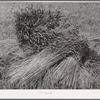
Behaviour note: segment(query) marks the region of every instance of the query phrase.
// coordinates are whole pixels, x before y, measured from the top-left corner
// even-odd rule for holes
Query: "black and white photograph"
[[[59,90],[65,89],[63,90],[67,90],[89,89],[87,90],[94,89],[100,89],[100,2],[81,2],[77,3],[73,2],[28,2],[25,1],[21,2],[1,2],[0,0],[0,89],[33,89],[31,90],[40,89],[54,89]]]

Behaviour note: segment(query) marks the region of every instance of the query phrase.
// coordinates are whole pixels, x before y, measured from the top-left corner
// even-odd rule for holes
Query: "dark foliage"
[[[15,15],[16,20],[15,21],[16,34],[18,38],[19,44],[19,46],[23,49],[25,48],[23,47],[29,46],[33,48],[34,49],[33,52],[35,53],[42,50],[46,46],[53,41],[53,39],[57,37],[55,33],[50,30],[57,28],[57,26],[58,28],[61,20],[61,16],[62,18],[60,11],[56,11],[46,10],[41,7],[42,8],[33,8],[32,6],[29,8],[27,8],[23,10],[20,11],[22,12],[16,12]]]

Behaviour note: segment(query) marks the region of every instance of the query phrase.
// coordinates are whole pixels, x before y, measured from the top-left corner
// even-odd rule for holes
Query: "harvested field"
[[[1,28],[0,29],[0,82],[0,89],[100,89],[100,60],[100,27],[99,29],[100,23],[100,10],[99,12],[100,7],[99,3],[61,3],[27,3],[19,3],[0,3],[0,19],[1,17],[0,24]]]

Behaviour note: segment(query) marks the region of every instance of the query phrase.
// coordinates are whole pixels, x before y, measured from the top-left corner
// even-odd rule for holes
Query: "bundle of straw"
[[[37,55],[33,55],[33,56],[27,59],[26,59],[21,63],[16,65],[15,63],[15,65],[13,64],[10,68],[8,72],[8,76],[12,79],[9,80],[10,84],[15,83],[15,85],[17,81],[19,81],[18,84],[21,84],[19,83],[23,81],[23,80],[27,82],[31,80],[31,79],[34,80],[36,79],[34,78],[38,78],[40,75],[44,74],[44,73],[47,69],[58,61],[62,58],[62,56],[56,55],[52,53],[49,53],[47,49],[44,50],[38,54]]]
[[[74,60],[76,59],[72,57],[68,57],[68,58],[62,61],[56,68],[52,69],[49,71],[48,71],[47,75],[45,75],[42,88],[46,88],[55,89],[53,88],[62,89],[67,89],[65,88],[69,89],[68,88],[70,89],[77,88],[76,84],[77,86],[77,84],[79,73],[80,66],[76,60]]]

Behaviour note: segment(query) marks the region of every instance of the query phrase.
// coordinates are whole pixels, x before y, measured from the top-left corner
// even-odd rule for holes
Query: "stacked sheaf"
[[[16,18],[15,22],[16,34],[18,38],[19,46],[25,51],[28,45],[29,49],[30,47],[32,51],[34,53],[40,52],[42,50],[51,43],[54,39],[55,38],[57,37],[57,33],[56,35],[53,31],[52,33],[52,29],[56,29],[54,28],[59,27],[59,23],[61,20],[61,13],[58,11],[44,10],[46,9],[40,8],[34,8],[30,7],[30,8],[27,9],[27,8],[20,13],[15,13],[15,18]]]
[[[72,26],[68,27],[64,27],[64,24],[61,23],[63,19],[63,17],[59,11],[56,11],[46,10],[42,8],[35,9],[31,8],[25,10],[20,13],[16,13],[16,19],[15,23],[16,33],[18,40],[20,48],[25,52],[26,52],[27,47],[31,48],[31,53],[27,52],[27,54],[32,54],[18,63],[13,63],[9,69],[8,71],[8,75],[10,79],[8,81],[11,86],[10,88],[26,88],[30,89],[35,88],[35,89],[40,88],[49,88],[56,89],[54,88],[62,89],[69,88],[67,89],[84,88],[94,88],[93,83],[94,85],[94,82],[98,83],[96,76],[89,70],[93,70],[94,69],[90,67],[92,66],[93,67],[92,63],[87,64],[87,63],[89,59],[93,61],[93,57],[90,49],[88,45],[88,41],[85,40],[80,37],[77,29],[72,27]],[[96,64],[96,68],[94,71],[95,73],[97,68],[99,71],[99,64]],[[98,54],[94,55],[97,56],[97,55]],[[100,58],[99,55],[98,58]]]

